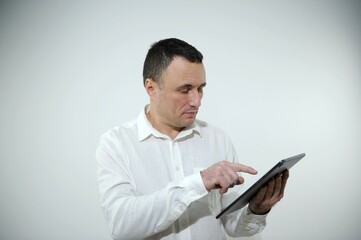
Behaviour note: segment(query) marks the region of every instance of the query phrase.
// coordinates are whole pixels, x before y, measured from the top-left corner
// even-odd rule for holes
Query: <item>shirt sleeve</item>
[[[266,219],[267,215],[256,215],[251,213],[247,206],[242,209],[233,213],[227,215],[221,218],[221,221],[224,228],[228,235],[235,237],[251,236],[260,232],[265,228],[266,224]],[[238,157],[231,141],[227,136],[226,144],[227,154],[227,158],[231,161],[239,163]],[[223,201],[221,201],[222,209],[226,207]],[[224,201],[229,202],[230,201]]]
[[[221,219],[223,225],[228,235],[232,237],[240,237],[251,236],[260,232],[265,228],[266,224],[266,219],[267,215],[256,215],[251,213],[247,206],[240,210],[234,213],[229,214],[225,216]]]
[[[166,229],[176,220],[177,220],[192,202],[204,196],[208,193],[203,184],[200,174],[196,174],[185,177],[181,183],[177,184],[171,182],[164,188],[147,195],[137,195],[135,192],[134,183],[131,172],[123,162],[118,152],[114,149],[115,147],[112,142],[102,137],[98,148],[96,152],[98,183],[101,198],[100,203],[111,233],[113,239],[142,239],[153,235]]]

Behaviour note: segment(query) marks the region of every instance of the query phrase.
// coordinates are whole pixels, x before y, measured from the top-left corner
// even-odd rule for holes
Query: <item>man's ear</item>
[[[145,81],[145,87],[147,94],[148,92],[149,97],[151,97],[155,95],[156,91],[156,83],[153,79],[149,78],[148,77]]]

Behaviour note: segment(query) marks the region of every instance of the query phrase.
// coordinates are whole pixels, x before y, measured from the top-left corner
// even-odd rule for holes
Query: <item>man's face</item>
[[[203,89],[206,84],[204,67],[202,63],[192,63],[181,57],[176,57],[163,73],[159,83],[155,83],[155,91],[154,97],[151,97],[151,112],[155,110],[155,119],[157,127],[161,127],[171,128],[175,130],[180,130],[193,124],[199,109],[203,95]]]

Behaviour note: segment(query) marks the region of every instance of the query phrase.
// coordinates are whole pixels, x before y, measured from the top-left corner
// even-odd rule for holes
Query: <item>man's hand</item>
[[[205,186],[208,191],[215,189],[220,189],[220,193],[224,193],[228,191],[228,189],[236,185],[242,184],[244,182],[244,178],[238,175],[237,172],[243,172],[253,174],[257,174],[257,171],[251,167],[236,163],[226,161],[222,161],[200,172]]]
[[[289,171],[285,170],[282,175],[277,176],[272,179],[260,189],[258,193],[252,198],[249,204],[249,209],[250,209],[252,213],[256,214],[261,215],[268,213],[274,205],[282,199],[284,195],[284,191],[286,186],[287,180],[289,176]]]

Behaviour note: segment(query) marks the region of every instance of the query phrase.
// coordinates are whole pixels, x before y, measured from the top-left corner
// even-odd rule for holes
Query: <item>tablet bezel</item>
[[[238,210],[246,206],[251,199],[259,190],[259,189],[271,179],[277,175],[292,167],[305,156],[305,152],[282,160],[280,161],[266,173],[256,182],[235,200],[220,212],[216,217],[218,219],[223,216],[230,213]]]

